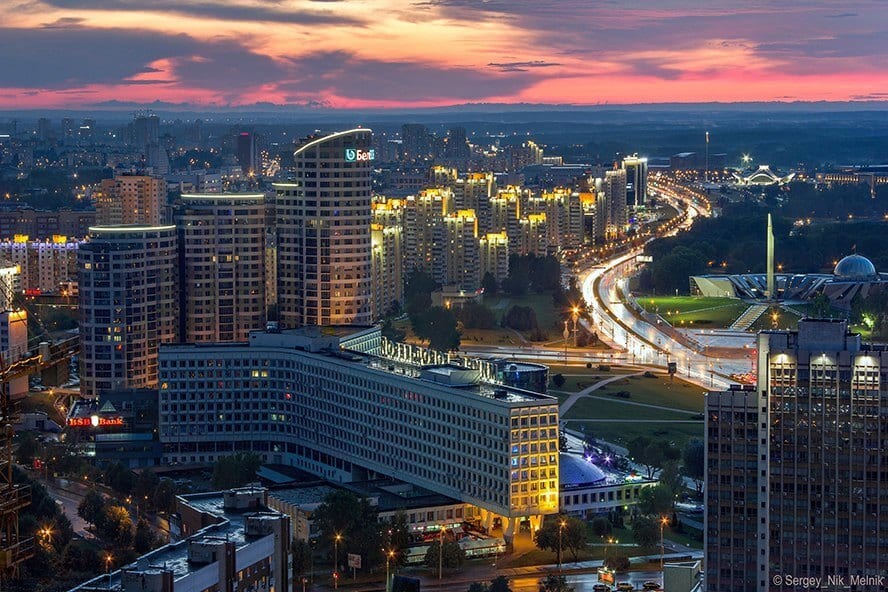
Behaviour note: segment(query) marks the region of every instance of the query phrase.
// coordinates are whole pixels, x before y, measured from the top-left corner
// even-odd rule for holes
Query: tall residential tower
[[[293,183],[274,185],[277,191],[276,208],[278,235],[278,291],[279,319],[285,326],[370,324],[371,320],[371,171],[375,154],[372,148],[372,132],[368,129],[354,129],[306,140],[295,152],[295,179]]]
[[[181,296],[180,333],[182,340],[189,343],[247,341],[249,331],[265,328],[266,319],[265,280],[265,206],[264,193],[244,193],[238,194],[183,194],[173,208],[179,241]]]
[[[78,250],[79,304],[79,320],[81,344],[81,394],[94,397],[106,391],[139,388],[157,387],[157,357],[159,344],[177,341],[177,248],[175,226],[131,226],[91,227],[89,240]]]

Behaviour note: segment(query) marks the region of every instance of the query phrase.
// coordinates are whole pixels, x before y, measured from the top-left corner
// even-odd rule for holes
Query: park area
[[[729,298],[694,296],[636,296],[637,303],[647,311],[658,314],[675,327],[695,327],[718,328],[727,327],[732,323],[748,308],[749,304],[734,298]]]
[[[550,384],[550,394],[557,397],[562,405],[562,419],[569,428],[583,433],[590,438],[624,446],[639,436],[670,442],[680,448],[692,437],[703,438],[704,388],[662,373],[642,372],[635,368],[614,366],[588,368],[565,366],[556,366],[549,369],[554,382],[556,373],[565,378],[560,388]],[[576,392],[585,392],[568,405],[563,404]]]

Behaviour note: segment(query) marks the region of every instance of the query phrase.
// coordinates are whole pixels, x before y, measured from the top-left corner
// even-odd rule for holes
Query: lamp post
[[[443,553],[444,537],[444,533],[446,526],[442,524],[439,534],[439,557],[438,572],[438,576],[439,582],[442,578],[443,568]]]
[[[390,562],[394,556],[394,550],[389,550],[386,555],[386,575],[385,588],[385,592],[389,592],[390,588]]]
[[[604,565],[607,566],[607,562],[609,554],[609,546],[612,544],[618,544],[619,542],[618,540],[612,537],[608,537],[606,540],[606,543],[604,559]]]
[[[113,558],[110,553],[105,555],[106,574],[108,578],[108,589],[111,590],[111,581],[110,568]]]
[[[573,346],[576,347],[578,346],[578,322],[580,309],[576,305],[572,307],[573,335],[574,340]]]
[[[663,516],[660,520],[661,556],[661,570],[663,569],[664,565],[665,550],[664,539],[664,528],[668,521],[668,517]]]
[[[333,572],[334,584],[334,589],[338,589],[338,545],[341,539],[342,539],[342,535],[337,533],[334,537],[334,568]]]
[[[559,540],[558,555],[558,566],[559,572],[562,571],[562,546],[563,532],[566,525],[566,521],[562,519],[559,525],[559,537],[558,542]]]

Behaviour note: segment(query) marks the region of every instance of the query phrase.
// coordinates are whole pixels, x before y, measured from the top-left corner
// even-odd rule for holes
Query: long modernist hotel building
[[[513,533],[516,521],[526,518],[537,528],[543,514],[557,512],[559,491],[558,408],[555,398],[497,383],[495,365],[481,360],[463,360],[457,365],[447,355],[382,339],[378,328],[308,328],[250,333],[249,344],[196,344],[163,346],[160,355],[160,433],[166,462],[210,462],[238,451],[256,451],[268,462],[294,466],[329,480],[345,482],[385,476],[398,479],[479,507],[488,528],[496,515],[501,516],[507,539]]]

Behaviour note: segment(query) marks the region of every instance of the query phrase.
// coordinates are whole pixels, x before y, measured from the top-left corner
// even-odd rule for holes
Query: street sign
[[[677,370],[677,366],[676,362],[668,362],[667,366],[669,375],[673,375],[676,374]]]
[[[347,556],[348,566],[354,569],[361,569],[361,555],[357,554],[353,554],[349,553]]]

